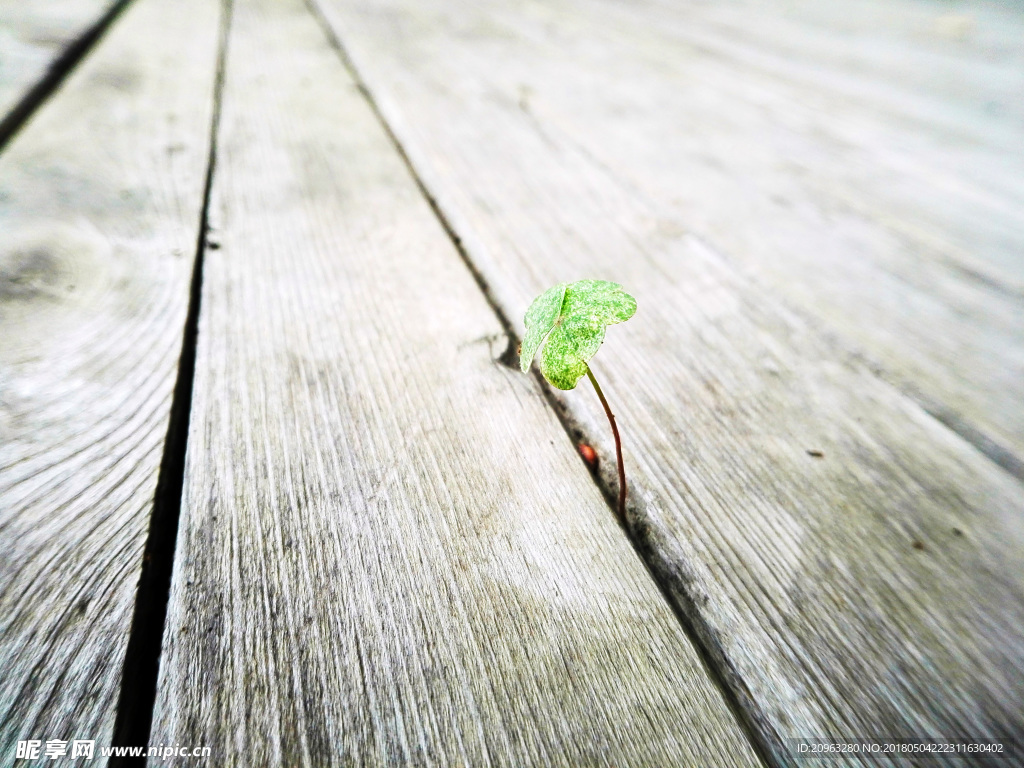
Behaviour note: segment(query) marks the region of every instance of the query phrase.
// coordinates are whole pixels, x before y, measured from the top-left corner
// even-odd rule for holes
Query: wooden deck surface
[[[0,629],[0,766],[14,761],[16,740],[92,738],[110,744],[136,595],[181,350],[208,156],[219,9],[204,1],[137,3],[0,155]]]
[[[918,765],[907,757],[810,761],[797,756],[793,739],[1000,739],[1024,765],[1024,135],[1024,10],[1011,3],[854,0],[848,3],[371,0],[153,0],[2,3],[0,25],[0,766],[17,765],[17,743],[31,739],[210,746],[211,758],[168,760],[179,765]],[[590,385],[565,393],[518,372],[512,356],[528,302],[551,284],[587,277],[619,281],[638,299],[637,316],[611,331],[595,364],[623,431],[630,493],[626,526],[616,523],[614,445]],[[592,476],[576,443],[594,445],[601,461]],[[977,758],[935,756],[922,765],[974,765]]]

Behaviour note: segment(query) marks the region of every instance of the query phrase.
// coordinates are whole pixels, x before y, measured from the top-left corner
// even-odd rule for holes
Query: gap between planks
[[[109,28],[133,0],[118,0],[110,6],[96,22],[62,51],[59,56],[50,63],[42,77],[19,99],[13,104],[9,112],[0,119],[0,153],[4,150],[11,140],[36,112],[62,84],[66,78],[90,51],[94,49]]]
[[[144,746],[149,744],[159,676],[161,647],[168,606],[180,516],[195,369],[204,257],[209,243],[209,207],[217,157],[217,143],[233,0],[222,0],[207,165],[182,346],[159,473],[123,669],[112,746]],[[109,764],[114,767],[147,764],[144,757],[114,757]]]

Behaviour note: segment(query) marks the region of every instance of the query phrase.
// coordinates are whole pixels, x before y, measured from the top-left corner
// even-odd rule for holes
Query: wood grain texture
[[[1024,144],[1024,12],[980,1],[963,12],[921,2],[680,3],[561,0],[554,2],[451,4],[378,20],[378,34],[400,37],[411,49],[394,53],[410,68],[426,56],[434,62],[430,77],[461,111],[484,99],[521,122],[531,121],[548,140],[588,161],[645,202],[655,227],[696,233],[784,300],[839,336],[929,409],[1024,477]],[[387,7],[370,3],[365,15],[387,14]]]
[[[370,4],[324,0],[324,13],[347,47],[374,99],[506,314],[517,322],[532,298],[554,283],[589,277],[622,282],[639,302],[636,318],[612,329],[595,367],[618,418],[632,478],[631,517],[634,532],[680,608],[690,615],[761,735],[780,763],[792,759],[782,740],[797,737],[986,735],[1008,737],[1024,729],[1024,573],[1024,491],[1021,484],[818,331],[818,321],[787,310],[776,298],[775,282],[754,282],[733,256],[679,225],[679,218],[581,145],[588,132],[570,133],[509,84],[507,69],[534,76],[537,90],[555,88],[555,61],[570,80],[556,86],[572,92],[578,49],[608,50],[627,22],[599,26],[586,14],[599,3],[444,4],[387,0]],[[599,445],[606,482],[614,491],[614,461],[609,431],[596,396],[585,387],[559,396],[590,442]],[[579,93],[602,88],[608,67],[648,73],[638,55],[609,58],[597,83],[579,82]],[[681,48],[675,54],[697,69],[714,57],[703,49]],[[759,222],[737,219],[734,228],[756,240]],[[629,29],[661,30],[661,18],[635,19]],[[650,57],[673,68],[673,50],[661,47]],[[850,289],[870,295],[870,275]]]
[[[662,595],[631,548],[533,381],[496,361],[507,345],[501,326],[320,26],[299,0],[236,0],[229,41],[219,151],[210,212],[214,249],[206,257],[184,500],[152,742],[210,745],[216,765],[757,765],[757,760]]]
[[[22,0],[0,0],[0,123],[4,117],[74,42],[85,33],[116,5],[117,0],[48,0],[44,2],[26,2]]]
[[[109,744],[144,545],[181,346],[205,178],[214,79],[218,9],[203,0],[145,0],[127,12],[100,45],[0,156],[0,463],[0,766],[13,763],[16,740],[81,738]]]

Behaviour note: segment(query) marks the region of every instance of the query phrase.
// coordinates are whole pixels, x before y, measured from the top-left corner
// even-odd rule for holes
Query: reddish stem
[[[616,424],[614,415],[611,410],[599,384],[588,365],[587,374],[603,406],[611,426],[615,442],[619,482],[618,513],[621,521],[625,524],[625,507],[627,491],[620,437]]]

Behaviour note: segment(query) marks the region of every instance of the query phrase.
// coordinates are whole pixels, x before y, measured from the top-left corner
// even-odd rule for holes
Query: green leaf
[[[563,282],[549,289],[535,299],[527,311],[524,320],[526,331],[520,350],[521,364],[521,371],[527,372],[532,361],[545,338],[553,327],[560,313],[567,285]]]
[[[551,385],[564,390],[573,389],[587,370],[589,360],[596,354],[604,339],[606,326],[628,320],[636,312],[636,300],[615,283],[595,280],[584,280],[569,284],[559,284],[545,292],[532,303],[524,319],[526,330],[521,349],[521,369],[526,372],[542,343],[540,370]]]

